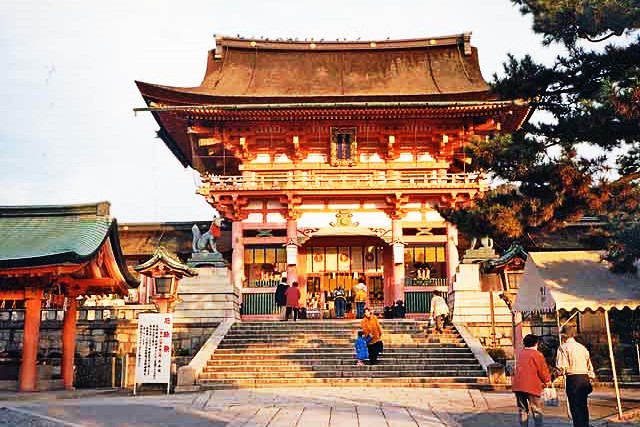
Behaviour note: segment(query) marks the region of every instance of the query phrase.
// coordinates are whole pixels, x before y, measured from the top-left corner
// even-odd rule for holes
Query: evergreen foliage
[[[487,140],[476,140],[465,148],[472,160],[471,167],[486,172],[498,182],[506,183],[485,194],[472,208],[442,209],[443,216],[471,235],[489,235],[504,249],[514,238],[525,242],[536,233],[554,230],[585,215],[609,215],[611,226],[601,230],[610,247],[609,257],[616,271],[630,271],[640,255],[639,199],[640,195],[640,57],[640,0],[511,0],[524,14],[533,16],[533,31],[544,35],[544,45],[559,44],[565,51],[550,65],[539,64],[529,55],[519,59],[510,54],[504,66],[504,77],[494,75],[493,88],[505,99],[524,99],[546,119],[539,122],[530,121],[512,135],[497,135]],[[600,155],[587,157],[582,155],[585,147],[597,148]]]

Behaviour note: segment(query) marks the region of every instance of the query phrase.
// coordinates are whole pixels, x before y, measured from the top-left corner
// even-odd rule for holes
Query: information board
[[[138,330],[136,359],[135,380],[135,384],[148,383],[165,383],[170,384],[172,337],[173,315],[164,313],[140,313],[138,320]]]

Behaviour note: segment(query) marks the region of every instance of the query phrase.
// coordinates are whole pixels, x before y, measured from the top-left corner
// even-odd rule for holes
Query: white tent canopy
[[[576,309],[580,311],[603,309],[607,311],[613,308],[622,309],[626,307],[633,309],[640,307],[640,276],[628,274],[623,275],[611,273],[606,262],[601,261],[602,251],[565,251],[561,252],[535,252],[529,253],[514,306],[515,312],[549,312],[562,309],[569,311]]]
[[[565,251],[563,252],[533,252],[528,255],[513,311],[518,312],[551,312],[563,309],[569,311],[577,310],[581,312],[589,309],[595,311],[603,308],[605,321],[611,365],[617,400],[618,416],[623,417],[614,356],[609,318],[609,311],[613,308],[622,309],[626,307],[633,309],[640,307],[640,276],[628,274],[624,275],[610,273],[607,262],[602,261],[602,251]]]

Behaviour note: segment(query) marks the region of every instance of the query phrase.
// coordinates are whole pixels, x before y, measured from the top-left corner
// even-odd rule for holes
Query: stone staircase
[[[294,386],[350,386],[383,385],[410,387],[440,387],[489,388],[487,377],[482,367],[455,328],[449,326],[443,334],[437,336],[427,326],[427,322],[410,320],[381,320],[383,332],[384,350],[376,366],[357,366],[353,353],[353,344],[359,325],[359,321],[307,321],[236,322],[220,343],[199,377],[200,388]]]

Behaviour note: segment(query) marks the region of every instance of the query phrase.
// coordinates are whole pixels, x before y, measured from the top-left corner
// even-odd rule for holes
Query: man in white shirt
[[[556,366],[561,372],[565,376],[567,397],[574,427],[589,427],[589,415],[587,403],[588,396],[592,391],[591,378],[595,378],[594,370],[590,359],[588,350],[581,344],[575,341],[576,330],[574,326],[570,325],[564,325],[561,330],[561,338],[563,343],[558,350],[556,361]]]
[[[435,326],[436,332],[441,333],[443,332],[445,322],[446,318],[449,314],[449,308],[447,303],[443,297],[437,294],[433,294],[431,301],[431,318],[435,320]]]

